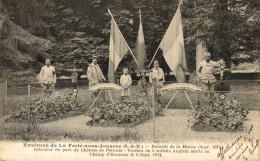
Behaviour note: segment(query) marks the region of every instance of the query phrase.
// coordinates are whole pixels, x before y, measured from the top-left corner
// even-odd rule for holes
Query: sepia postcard
[[[260,2],[251,0],[205,0],[47,0],[0,0],[0,161],[65,161],[118,160],[203,161],[260,161],[259,153],[260,125],[260,107],[259,28]]]

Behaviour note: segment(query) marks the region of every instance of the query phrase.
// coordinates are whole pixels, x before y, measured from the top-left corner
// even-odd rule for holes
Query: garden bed
[[[55,121],[74,116],[78,115],[83,114],[86,109],[87,108],[84,108],[82,103],[78,99],[71,95],[67,94],[68,95],[62,94],[64,95],[55,94],[48,97],[37,97],[32,100],[30,104],[30,108],[28,105],[21,107],[13,114],[8,119],[7,117],[6,122],[11,123],[27,123],[31,122],[35,124],[36,123],[43,123]]]
[[[236,100],[235,99],[233,100],[228,100],[222,101],[212,100],[208,102],[207,101],[203,102],[195,107],[195,108],[192,112],[192,118],[188,121],[191,123],[191,127],[193,130],[206,132],[207,131],[214,132],[218,131],[227,132],[232,132],[243,131],[243,127],[244,123],[247,119],[247,114],[248,116],[249,111]]]
[[[163,110],[160,104],[156,103],[155,102],[153,107],[152,102],[145,97],[144,97],[137,95],[137,97],[126,97],[128,98],[118,100],[115,104],[110,104],[112,103],[105,102],[91,109],[88,115],[93,119],[89,121],[88,120],[87,125],[91,126],[112,127],[112,126],[117,127],[130,127],[138,125],[154,117],[153,116],[153,115],[158,116],[163,115]]]

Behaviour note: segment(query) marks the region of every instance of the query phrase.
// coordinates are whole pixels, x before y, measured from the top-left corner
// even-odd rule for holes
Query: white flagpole
[[[139,68],[139,64],[134,55],[131,49],[127,43],[120,30],[119,27],[118,27],[116,22],[112,14],[109,9],[108,7],[108,11],[111,16],[112,20],[115,22],[116,26],[117,27],[119,31],[121,36],[122,36],[124,41],[127,45],[128,48],[134,59],[138,66]]]
[[[148,67],[148,69],[149,69],[155,57],[156,56],[161,44],[162,43],[160,43],[156,51],[155,52],[155,53]],[[179,8],[183,1],[184,0],[180,0],[178,6],[177,10]],[[167,30],[166,29],[166,31],[167,31]],[[163,37],[164,37],[164,36],[163,35]]]

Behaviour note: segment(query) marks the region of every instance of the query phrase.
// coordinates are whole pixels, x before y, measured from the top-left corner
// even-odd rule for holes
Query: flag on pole
[[[137,60],[140,66],[138,67],[142,70],[146,69],[145,68],[145,61],[146,59],[145,44],[143,30],[142,22],[141,17],[141,11],[139,8],[139,19],[140,21],[138,33],[136,43],[135,52]]]
[[[127,44],[118,27],[113,17],[112,16],[111,23],[110,39],[109,48],[109,62],[108,75],[108,79],[110,83],[116,83],[116,79],[115,72],[120,62],[125,54],[127,54],[127,53],[129,49]]]
[[[176,78],[179,83],[185,82],[185,71],[187,68],[186,64],[186,60],[184,46],[184,40],[183,35],[181,18],[180,5],[179,6],[167,30],[159,46],[159,48],[163,51],[163,55],[165,59],[166,62],[172,71]]]

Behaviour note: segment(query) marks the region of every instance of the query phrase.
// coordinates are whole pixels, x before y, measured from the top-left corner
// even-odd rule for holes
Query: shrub
[[[14,71],[9,69],[7,70],[3,69],[5,70],[0,70],[0,82],[8,81],[6,82],[14,84],[13,83],[23,84],[27,84],[31,82],[35,82],[39,81],[37,79],[37,74],[31,69],[26,70],[17,72]]]
[[[215,101],[208,102],[204,102],[201,104],[196,106],[195,109],[192,114],[192,118],[188,121],[192,124],[192,128],[196,130],[201,130],[203,131],[208,130],[227,131],[225,130],[232,131],[242,130],[244,121],[246,120],[246,117],[249,112],[236,100],[232,100],[220,101],[215,100]]]
[[[85,109],[82,108],[82,103],[72,95],[65,95],[53,94],[52,96],[46,97],[40,98],[42,97],[37,97],[32,100],[30,104],[30,110],[29,110],[28,106],[21,107],[18,111],[5,121],[10,122],[28,122],[29,120],[29,111],[30,111],[33,122],[41,123],[53,121],[57,120],[71,116],[74,116],[78,114],[82,114]]]
[[[147,92],[148,86],[148,85],[146,81],[145,77],[143,77],[138,81],[137,88],[138,86],[137,91],[137,92],[141,93],[144,97],[146,95],[147,97],[148,93],[148,90]]]
[[[89,123],[99,122],[100,123],[106,121],[110,121],[116,123],[117,125],[124,124],[135,125],[144,122],[149,119],[152,118],[153,114],[152,107],[152,103],[146,99],[140,96],[141,97],[133,98],[129,97],[118,101],[114,104],[108,103],[104,103],[100,106],[94,108],[90,110],[89,115],[92,119]],[[160,104],[155,104],[155,114],[158,115],[162,115],[163,111]]]

